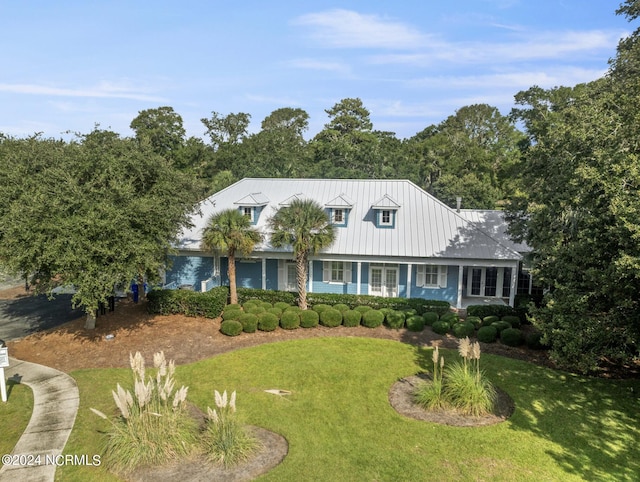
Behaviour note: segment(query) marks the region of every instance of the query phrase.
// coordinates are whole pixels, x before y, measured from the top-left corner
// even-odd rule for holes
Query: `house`
[[[446,301],[459,308],[480,302],[513,304],[518,284],[519,268],[522,260],[521,247],[510,241],[504,229],[504,219],[485,215],[478,211],[452,209],[408,180],[299,179],[245,178],[204,200],[200,206],[200,213],[192,217],[193,228],[183,233],[177,246],[178,251],[165,275],[166,282],[174,286],[191,286],[197,290],[207,290],[214,286],[228,284],[226,258],[223,253],[206,252],[201,247],[202,232],[212,214],[223,209],[234,208],[240,210],[265,237],[250,256],[237,260],[237,286],[275,290],[296,290],[296,270],[291,250],[274,248],[269,244],[268,219],[279,209],[297,198],[311,198],[324,207],[330,220],[336,227],[336,240],[331,246],[310,258],[308,291],[398,297],[416,297]],[[491,226],[489,217],[497,224]]]

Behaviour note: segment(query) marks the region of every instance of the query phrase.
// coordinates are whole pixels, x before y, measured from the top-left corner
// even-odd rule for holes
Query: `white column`
[[[262,289],[265,290],[266,290],[266,283],[267,279],[266,272],[266,258],[262,258],[261,260],[262,276]]]
[[[411,292],[412,272],[412,264],[408,264],[407,267],[406,294],[406,298],[411,298]]]
[[[359,260],[357,263],[357,285],[356,294],[359,295],[361,294],[361,270],[362,264]]]
[[[462,307],[463,280],[464,268],[464,266],[459,264],[458,279],[457,300],[456,304],[456,308],[461,309]]]
[[[517,260],[512,268],[510,293],[509,302],[509,306],[513,307],[514,306],[516,290],[517,290],[517,281],[518,275],[517,277],[518,269],[518,263]]]
[[[505,268],[501,267],[500,266],[497,270],[496,291],[496,297],[501,298],[503,297],[504,272]]]
[[[308,287],[307,291],[309,292],[313,292],[313,261],[309,260],[308,274],[309,278],[308,283]]]

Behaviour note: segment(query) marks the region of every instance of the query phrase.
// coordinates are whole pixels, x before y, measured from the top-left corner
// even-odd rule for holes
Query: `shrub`
[[[549,347],[542,343],[542,333],[537,330],[533,330],[525,335],[525,343],[528,348],[536,350],[546,349]]]
[[[235,320],[226,320],[221,323],[220,331],[225,335],[230,336],[236,336],[240,334],[243,330],[243,325],[241,322],[234,319]]]
[[[284,302],[279,301],[281,302],[275,302],[273,305],[274,308],[278,308],[284,311],[290,307],[292,306],[288,303]]]
[[[479,317],[471,316],[467,316],[465,320],[467,322],[469,322],[473,324],[475,329],[479,329],[482,325],[482,321]]]
[[[440,316],[440,320],[448,322],[451,326],[459,321],[459,315],[456,313],[452,312],[448,312]]]
[[[300,318],[300,326],[304,328],[312,328],[318,326],[319,321],[319,317],[318,313],[312,310],[300,310],[299,314]]]
[[[438,320],[432,324],[432,330],[436,333],[442,335],[446,334],[449,330],[450,326],[448,322],[443,320]]]
[[[242,325],[244,332],[249,333],[254,333],[257,329],[258,320],[258,316],[254,314],[250,313],[242,314],[238,320]]]
[[[243,313],[239,308],[229,309],[225,309],[222,315],[222,319],[225,321],[234,320],[238,320],[239,318]]]
[[[432,326],[434,322],[438,321],[439,317],[438,313],[434,312],[426,312],[422,315],[426,326]]]
[[[281,328],[289,330],[299,328],[300,324],[300,317],[299,312],[293,311],[287,311],[282,313],[280,320],[280,324]]]
[[[347,310],[342,312],[343,320],[343,325],[347,327],[354,327],[359,326],[361,321],[362,315],[359,311],[351,310]]]
[[[333,309],[337,310],[341,312],[344,312],[351,309],[350,308],[347,304],[342,303],[338,303],[333,306]]]
[[[494,315],[490,315],[483,318],[482,319],[482,326],[490,326],[494,323],[499,321],[499,319],[498,317]]]
[[[265,313],[266,313],[266,309],[260,306],[256,306],[246,310],[247,313],[258,315]]]
[[[279,320],[283,312],[283,310],[279,308],[274,307],[266,309],[266,312],[276,315]]]
[[[504,321],[495,321],[497,322],[493,322],[490,326],[492,326],[496,327],[499,336],[501,337],[501,335],[502,331],[506,329],[511,328],[511,326],[508,322]]]
[[[482,319],[488,316],[497,316],[499,320],[502,316],[509,315],[518,315],[515,309],[505,305],[471,305],[467,307],[467,315],[472,316],[476,316]]]
[[[259,306],[259,304],[257,301],[253,300],[254,301],[250,301],[246,302],[242,305],[244,310],[246,311],[249,309],[254,308]]]
[[[243,304],[248,301],[256,301],[260,302],[265,301],[270,303],[283,302],[292,305],[296,303],[296,293],[283,291],[271,290],[265,290],[249,288],[237,288],[238,299],[241,304]]]
[[[278,318],[274,315],[270,313],[265,313],[258,314],[258,329],[262,331],[274,331],[278,326],[279,322]]]
[[[271,308],[273,308],[273,304],[267,301],[261,301],[259,305],[260,306],[266,310],[268,310]]]
[[[428,410],[437,410],[447,407],[447,402],[444,396],[443,374],[444,358],[439,357],[439,349],[436,345],[432,352],[433,368],[433,375],[431,383],[423,383],[419,385],[414,393],[414,399],[417,404]]]
[[[374,309],[369,306],[358,306],[353,309],[356,311],[358,311],[363,314]]]
[[[185,290],[153,290],[147,294],[147,309],[150,313],[154,313],[166,315],[173,314],[183,314],[187,316],[202,316],[208,318],[216,318],[220,316],[226,303],[228,295],[228,288],[223,286],[214,288],[207,292],[202,293]]]
[[[385,318],[390,313],[394,311],[396,311],[391,308],[380,308],[379,311],[381,311],[385,316]]]
[[[477,339],[482,342],[487,343],[492,343],[496,341],[498,336],[498,332],[496,326],[484,326],[479,328],[477,334]]]
[[[405,323],[405,313],[401,311],[393,311],[386,315],[386,323],[389,328],[398,329],[403,328]]]
[[[292,306],[288,306],[284,311],[291,311],[300,312],[302,311],[299,306],[295,305],[290,305]]]
[[[334,327],[339,326],[342,322],[342,313],[339,311],[331,308],[323,310],[319,314],[320,324],[327,327]]]
[[[145,378],[144,358],[138,351],[134,356],[130,354],[130,365],[132,369],[135,389],[133,393],[117,384],[117,390],[112,392],[113,398],[120,413],[116,420],[111,420],[103,413],[94,409],[90,409],[97,415],[112,422],[107,434],[104,458],[107,467],[118,471],[127,472],[144,465],[159,465],[187,456],[194,451],[196,440],[196,425],[189,415],[186,405],[187,388],[183,386],[174,392],[174,380],[175,366],[172,361],[167,364],[163,352],[154,354],[154,366],[157,372],[156,376]]]
[[[500,332],[500,339],[503,344],[514,347],[522,345],[524,342],[524,335],[520,329],[512,328],[507,328]]]
[[[362,315],[362,320],[361,322],[363,326],[370,328],[375,328],[382,325],[384,320],[385,316],[381,311],[370,309],[372,310],[365,311]]]
[[[331,305],[320,303],[312,306],[312,310],[315,311],[320,314],[321,313],[326,310],[331,309],[332,309]]]
[[[226,390],[221,396],[218,390],[214,391],[216,404],[216,409],[207,408],[206,424],[201,443],[205,454],[212,462],[228,467],[232,466],[249,458],[259,446],[258,441],[246,431],[237,418],[235,405],[236,395],[235,390],[228,401]]]
[[[423,330],[425,325],[423,317],[418,315],[410,316],[406,321],[406,326],[408,330],[414,332],[418,332]]]
[[[410,308],[401,310],[402,311],[405,313],[405,319],[410,316],[413,316],[418,314],[416,309],[412,308]]]
[[[463,321],[465,322],[461,322],[455,323],[452,327],[452,332],[456,338],[465,338],[471,336],[475,333],[475,328],[472,322]]]
[[[226,310],[238,309],[239,310],[242,308],[240,304],[234,303],[229,303],[223,308]]]
[[[514,315],[506,315],[501,318],[501,320],[510,323],[511,327],[514,328],[519,328],[521,324],[521,321],[519,317]]]

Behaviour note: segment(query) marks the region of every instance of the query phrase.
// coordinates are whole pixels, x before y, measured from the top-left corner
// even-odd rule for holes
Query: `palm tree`
[[[279,209],[269,221],[271,232],[270,244],[275,247],[291,246],[293,250],[297,272],[298,304],[301,309],[307,309],[306,294],[306,284],[308,269],[308,259],[310,254],[315,254],[322,249],[331,245],[335,239],[335,227],[331,225],[328,216],[320,205],[312,200],[302,200],[296,199],[288,206]]]
[[[250,219],[243,215],[239,210],[231,208],[221,211],[210,218],[203,232],[202,247],[207,250],[214,251],[226,251],[228,259],[228,272],[230,288],[230,301],[233,305],[238,302],[236,286],[236,272],[235,261],[236,253],[247,255],[252,252],[256,244],[262,240],[262,235],[251,226]]]

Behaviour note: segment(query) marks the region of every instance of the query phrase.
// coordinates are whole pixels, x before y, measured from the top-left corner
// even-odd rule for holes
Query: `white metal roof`
[[[237,201],[252,193],[261,193],[261,199],[268,200],[257,221],[256,228],[265,234],[265,240],[255,251],[283,251],[272,248],[268,243],[267,220],[282,206],[297,198],[311,198],[324,207],[334,202],[341,196],[351,203],[347,227],[336,227],[337,234],[335,242],[321,254],[329,256],[424,258],[494,260],[518,260],[522,257],[514,250],[485,232],[463,216],[447,206],[408,180],[300,179],[266,178],[245,178],[211,196],[200,204],[201,213],[192,217],[193,228],[182,235],[178,247],[184,250],[199,250],[202,231],[211,215],[224,209],[240,207]],[[391,200],[398,206],[394,228],[377,228],[375,224],[375,205],[385,198]]]
[[[530,252],[531,248],[525,243],[520,243],[513,241],[507,232],[508,225],[505,219],[503,211],[495,210],[483,210],[461,209],[459,214],[467,220],[472,222],[481,230],[504,245],[515,251],[522,253]]]

